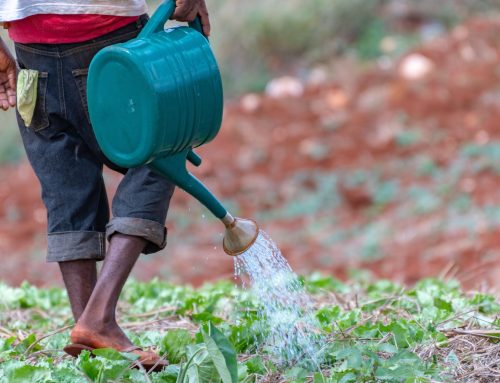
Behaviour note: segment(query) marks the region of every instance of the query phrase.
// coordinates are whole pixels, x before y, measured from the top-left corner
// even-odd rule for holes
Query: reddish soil
[[[456,28],[450,34],[412,52],[428,59],[431,65],[426,74],[414,79],[403,76],[400,70],[407,57],[385,69],[375,67],[358,71],[356,66],[345,62],[332,65],[333,81],[327,84],[306,86],[303,96],[274,98],[264,95],[250,95],[227,103],[223,128],[217,139],[198,150],[205,162],[195,172],[220,197],[237,205],[239,216],[251,217],[264,212],[274,212],[285,206],[305,204],[308,197],[319,195],[323,189],[307,174],[340,174],[336,192],[341,198],[341,205],[290,216],[271,216],[262,221],[262,227],[274,237],[294,268],[302,273],[318,270],[347,279],[352,268],[367,268],[376,276],[412,283],[424,276],[456,277],[469,287],[486,285],[500,287],[500,270],[497,266],[500,249],[500,226],[481,220],[491,207],[500,206],[500,179],[494,162],[478,170],[468,161],[437,207],[421,214],[404,214],[407,202],[402,194],[381,205],[377,205],[375,192],[365,183],[350,183],[349,174],[361,169],[369,172],[379,172],[383,181],[397,180],[401,191],[417,187],[438,190],[441,182],[439,174],[449,175],[467,144],[486,149],[500,140],[500,37],[500,20],[476,19]],[[1,169],[0,199],[0,253],[3,261],[0,278],[16,284],[25,279],[38,284],[60,283],[56,266],[43,264],[45,216],[36,179],[27,163]],[[165,256],[148,256],[135,270],[137,278],[165,277],[175,281],[199,284],[205,281],[232,275],[232,260],[223,255],[220,243],[220,225],[205,214],[192,199],[181,192],[176,192],[168,224],[170,241]],[[372,223],[386,224],[390,232],[379,241],[376,255],[372,257],[361,256],[363,236]],[[460,213],[453,217],[449,211],[461,195],[470,202],[464,213],[468,217],[478,217],[468,229],[460,228]],[[431,162],[442,172],[435,176],[417,175],[415,169],[404,165],[421,156]],[[346,236],[344,240],[329,240],[338,231],[357,227],[361,229]],[[109,174],[111,192],[119,179]],[[302,182],[297,181],[298,174],[307,175]],[[413,131],[418,131],[418,139],[411,139]],[[410,143],[400,143],[404,137],[410,137]]]

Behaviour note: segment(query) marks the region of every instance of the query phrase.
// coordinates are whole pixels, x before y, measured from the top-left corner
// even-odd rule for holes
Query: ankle
[[[90,316],[85,314],[85,311],[80,317],[76,324],[75,328],[81,328],[88,329],[94,332],[97,331],[105,331],[110,328],[118,327],[115,316],[107,314],[99,315],[94,314]]]

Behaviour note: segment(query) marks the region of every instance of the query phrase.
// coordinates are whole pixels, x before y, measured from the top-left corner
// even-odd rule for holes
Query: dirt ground
[[[227,103],[222,131],[213,142],[199,149],[205,163],[194,171],[237,215],[256,218],[277,242],[294,269],[300,273],[317,270],[343,278],[352,277],[351,269],[368,269],[375,276],[411,283],[424,276],[456,277],[469,287],[500,286],[500,270],[497,266],[500,252],[500,128],[500,19],[476,19],[456,28],[448,35],[417,49],[396,62],[382,60],[376,65],[364,67],[346,59],[332,64],[323,79],[321,71],[307,81],[303,90],[295,79],[281,80],[272,95],[250,94]],[[56,266],[44,264],[45,216],[36,179],[27,163],[0,169],[0,250],[1,258],[0,279],[16,284],[25,279],[40,285],[61,283]],[[205,281],[232,277],[233,261],[224,255],[220,244],[222,228],[196,201],[177,190],[168,220],[169,244],[163,254],[144,257],[134,272],[137,278],[144,279],[156,276],[197,285]],[[119,176],[107,173],[110,193],[116,186]]]

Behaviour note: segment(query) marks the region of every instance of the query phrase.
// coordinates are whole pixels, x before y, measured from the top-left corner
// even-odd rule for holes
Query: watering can
[[[224,223],[226,228],[223,244],[224,251],[230,255],[238,255],[247,250],[256,240],[259,229],[254,221],[233,217],[205,186],[186,169],[186,161],[198,167],[203,161],[192,149],[212,140],[220,130],[223,111],[223,94],[221,78],[217,63],[207,39],[203,34],[199,18],[190,24],[165,30],[164,26],[175,10],[175,0],[168,0],[161,4],[137,37],[127,42],[105,47],[95,56],[89,68],[87,89],[89,113],[96,138],[104,154],[115,164],[128,168],[147,165],[196,198]]]

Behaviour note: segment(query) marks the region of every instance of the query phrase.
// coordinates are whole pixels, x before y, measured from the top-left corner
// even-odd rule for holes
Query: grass
[[[455,382],[490,382],[495,373],[494,369],[500,355],[499,322],[500,306],[493,296],[480,293],[464,293],[456,281],[424,280],[411,289],[383,280],[369,283],[365,273],[358,273],[354,283],[345,284],[331,277],[314,274],[303,280],[306,289],[313,296],[315,312],[327,341],[321,369],[309,370],[295,365],[281,366],[267,354],[264,342],[266,329],[256,315],[259,305],[248,292],[237,288],[227,280],[194,289],[188,286],[178,286],[157,280],[146,283],[130,282],[125,288],[119,310],[119,320],[133,341],[142,346],[155,348],[169,359],[171,365],[161,373],[150,373],[130,368],[131,356],[107,350],[96,351],[93,359],[87,352],[74,361],[60,350],[68,341],[68,332],[72,324],[65,294],[60,288],[41,289],[25,284],[17,288],[0,285],[0,382],[208,382]],[[197,353],[187,369],[188,360]]]

